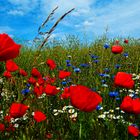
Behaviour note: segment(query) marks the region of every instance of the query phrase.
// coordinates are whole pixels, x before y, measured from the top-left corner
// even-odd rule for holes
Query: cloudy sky
[[[0,18],[1,16],[0,25],[0,33],[6,32],[13,37],[20,38],[28,40],[32,40],[37,34],[38,27],[42,23],[53,8],[60,6],[54,16],[54,21],[49,22],[48,28],[63,14],[68,10],[75,7],[75,10],[61,22],[55,31],[52,35],[52,37],[59,38],[63,37],[68,34],[75,35],[79,36],[81,38],[86,36],[86,40],[91,39],[102,35],[108,27],[108,34],[107,32],[108,37],[115,37],[120,36],[125,37],[129,36],[139,38],[140,36],[140,0],[0,0]]]

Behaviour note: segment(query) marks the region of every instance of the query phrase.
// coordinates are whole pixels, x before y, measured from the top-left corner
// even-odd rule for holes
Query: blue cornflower
[[[102,110],[104,108],[100,105],[99,104],[96,108],[96,110]]]
[[[115,97],[116,101],[117,101],[121,100],[120,99],[118,96],[116,99]]]
[[[109,96],[111,97],[115,97],[119,96],[119,93],[116,91],[112,91],[114,92],[109,92]]]
[[[66,60],[66,63],[70,63],[70,60]]]
[[[91,58],[96,59],[100,57],[95,55],[91,55],[90,54]]]
[[[69,67],[73,65],[69,63],[68,63],[65,65]]]
[[[89,64],[80,64],[81,67],[89,67]]]
[[[104,77],[111,77],[109,76],[111,75],[102,73],[100,74],[99,75],[99,76]]]
[[[31,85],[29,83],[26,84],[26,85],[28,89]]]
[[[101,81],[104,85],[106,82],[106,80],[101,80]]]
[[[105,50],[106,49],[110,47],[107,43],[105,44],[104,45]]]
[[[24,89],[20,92],[24,95],[25,95],[29,93],[30,91],[27,87],[26,89]]]
[[[125,57],[128,57],[128,53],[123,53],[124,58]]]
[[[81,72],[80,68],[74,68],[74,72],[78,73]]]
[[[135,93],[133,97],[134,99],[139,98]]]
[[[100,74],[99,75],[99,76],[104,77],[104,74],[102,73]]]
[[[73,80],[71,79],[67,79],[67,83],[71,82]]]
[[[122,66],[120,64],[116,64],[115,67],[116,68],[118,69]]]
[[[130,97],[135,98],[137,96],[133,93],[130,93],[129,95]]]
[[[71,65],[70,60],[66,60],[66,66],[68,66],[68,67],[72,66],[72,63]]]
[[[64,87],[67,83],[66,81],[62,81],[61,83]]]
[[[99,61],[100,60],[93,60],[93,62],[97,64]]]

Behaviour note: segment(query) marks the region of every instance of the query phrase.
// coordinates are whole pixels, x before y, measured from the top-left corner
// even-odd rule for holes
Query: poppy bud
[[[54,60],[50,59],[49,58],[46,62],[46,63],[49,67],[51,71],[52,70],[56,68],[56,65]]]
[[[119,45],[116,45],[112,46],[112,50],[111,48],[112,53],[117,54],[119,54],[123,52],[123,47]]]
[[[139,129],[135,126],[132,125],[128,126],[128,133],[134,136],[135,137],[139,136]]]
[[[126,40],[125,38],[124,43],[128,44],[128,42],[129,42],[127,38]]]
[[[20,69],[19,72],[19,74],[23,76],[27,76],[27,72],[23,69]]]

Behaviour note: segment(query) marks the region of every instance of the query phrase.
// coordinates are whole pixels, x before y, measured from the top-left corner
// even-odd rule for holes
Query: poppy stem
[[[81,139],[82,131],[82,124],[80,122],[79,134],[79,139]]]

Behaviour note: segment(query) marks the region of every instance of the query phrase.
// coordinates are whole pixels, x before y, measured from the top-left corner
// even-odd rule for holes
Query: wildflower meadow
[[[136,140],[140,139],[140,96],[140,40],[131,38],[108,39],[106,35],[94,41],[93,43],[85,44],[71,36],[64,42],[59,42],[56,44],[49,44],[48,40],[51,35],[51,33],[62,19],[73,10],[72,10],[62,16],[47,34],[46,38],[34,43],[40,47],[33,48],[26,45],[16,43],[8,34],[4,33],[0,34],[0,139],[3,140],[65,140]],[[41,31],[42,25],[39,29],[39,34]]]

